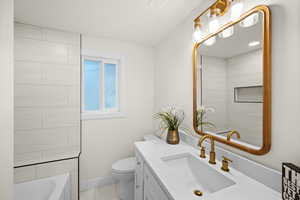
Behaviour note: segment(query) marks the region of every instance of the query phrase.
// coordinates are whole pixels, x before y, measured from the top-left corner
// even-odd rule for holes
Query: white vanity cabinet
[[[168,198],[164,191],[162,189],[157,181],[151,172],[148,166],[146,165],[145,164],[144,171],[144,200],[168,200]]]
[[[135,153],[136,157],[136,161],[135,178],[135,200],[143,200],[144,193],[143,189],[144,190],[143,172],[144,164],[143,160],[141,156],[138,152]]]
[[[135,200],[169,200],[167,196],[156,179],[151,171],[147,165],[143,160],[141,156],[138,152],[136,152],[136,156],[137,162],[135,174]]]

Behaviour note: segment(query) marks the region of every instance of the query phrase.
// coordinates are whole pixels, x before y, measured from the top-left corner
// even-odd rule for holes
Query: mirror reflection
[[[212,134],[218,137],[223,137],[237,143],[241,142],[253,146],[260,147],[263,142],[263,81],[263,53],[262,49],[263,45],[263,13],[257,12],[246,18],[242,21],[226,29],[217,35],[208,39],[201,44],[198,49],[197,84],[197,109],[198,113],[197,122],[199,131],[206,133]]]

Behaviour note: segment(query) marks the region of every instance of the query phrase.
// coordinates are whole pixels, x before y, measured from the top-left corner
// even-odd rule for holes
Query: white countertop
[[[194,155],[198,158],[199,150],[183,143],[176,145],[170,145],[162,141],[151,140],[153,141],[136,142],[135,145],[138,151],[144,159],[146,163],[151,169],[170,199],[179,200],[277,200],[281,199],[281,194],[278,192],[254,180],[234,169],[230,167],[230,172],[225,172],[220,169],[221,163],[217,161],[217,165],[209,165],[208,160],[208,155],[206,159],[199,159],[200,161],[205,163],[216,170],[228,178],[234,181],[236,184],[216,192],[208,194],[204,194],[202,197],[198,197],[193,194],[193,191],[187,191],[180,181],[176,176],[176,172],[172,171],[163,161],[161,158],[163,157],[187,153]]]

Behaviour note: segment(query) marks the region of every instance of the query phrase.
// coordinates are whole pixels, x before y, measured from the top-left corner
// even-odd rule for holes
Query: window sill
[[[81,120],[88,120],[105,119],[122,118],[126,117],[125,116],[125,114],[120,112],[115,112],[117,113],[82,113],[81,116]]]

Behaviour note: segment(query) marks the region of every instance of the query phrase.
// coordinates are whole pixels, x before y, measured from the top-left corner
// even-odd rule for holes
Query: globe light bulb
[[[194,29],[193,37],[195,42],[200,42],[202,38],[202,32],[200,28],[200,26],[196,26],[195,31]]]
[[[209,29],[210,33],[213,33],[217,31],[219,27],[219,21],[215,18],[213,19],[209,22]]]

